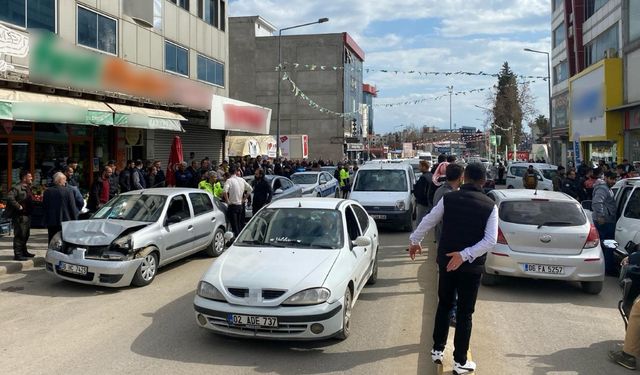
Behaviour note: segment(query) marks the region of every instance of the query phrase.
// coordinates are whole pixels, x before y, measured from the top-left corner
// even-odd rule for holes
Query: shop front
[[[632,108],[631,108],[624,113],[625,121],[625,135],[627,147],[627,152],[624,157],[634,164],[640,163],[640,104]]]
[[[579,140],[580,144],[579,150],[583,163],[596,163],[601,160],[611,163],[620,163],[625,155],[623,115],[614,109],[622,104],[622,59],[612,58],[603,60],[570,79],[570,121],[571,139]]]

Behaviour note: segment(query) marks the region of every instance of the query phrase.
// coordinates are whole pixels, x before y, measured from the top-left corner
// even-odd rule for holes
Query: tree
[[[543,138],[549,136],[549,123],[547,118],[543,115],[538,115],[534,120],[529,123],[529,125],[531,128],[534,139],[534,143],[544,143]]]

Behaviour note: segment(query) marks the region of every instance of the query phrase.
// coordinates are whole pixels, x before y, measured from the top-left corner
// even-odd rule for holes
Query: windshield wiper
[[[306,243],[299,243],[298,245],[302,246],[306,246],[314,248],[329,249],[334,249],[334,246],[325,244]]]
[[[571,222],[561,221],[549,221],[547,222],[546,222],[539,224],[537,228],[539,229],[543,226],[565,226],[572,225],[572,223]]]
[[[247,240],[245,241],[237,242],[237,244],[258,245],[261,246],[265,246],[268,244],[264,242],[257,240]]]

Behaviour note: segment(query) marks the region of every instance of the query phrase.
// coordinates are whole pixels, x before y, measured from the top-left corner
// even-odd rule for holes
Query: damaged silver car
[[[90,220],[63,222],[61,231],[50,241],[46,257],[46,269],[60,278],[75,282],[113,287],[119,287],[131,285],[142,286],[150,284],[156,276],[158,268],[197,252],[204,251],[210,256],[219,256],[224,250],[226,225],[225,216],[213,196],[201,190],[178,188],[161,188],[124,193],[114,198],[96,212]]]

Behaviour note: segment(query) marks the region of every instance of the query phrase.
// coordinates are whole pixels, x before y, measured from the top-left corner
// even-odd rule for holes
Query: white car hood
[[[220,262],[215,262],[203,279],[221,287],[223,292],[233,303],[251,305],[259,302],[248,299],[235,299],[228,292],[227,288],[247,288],[251,291],[258,291],[265,289],[286,290],[284,298],[307,288],[321,287],[330,271],[340,251],[328,249],[301,249],[233,246],[221,257]]]
[[[70,221],[62,223],[62,232],[63,240],[77,245],[96,246],[105,246],[110,244],[114,239],[118,238],[123,231],[133,227],[139,227],[141,228],[150,224],[146,222],[121,220],[96,219],[92,220]]]
[[[407,197],[409,196],[409,192],[387,192],[365,191],[351,191],[349,198],[358,202],[364,206],[395,206],[396,201],[406,201]]]

